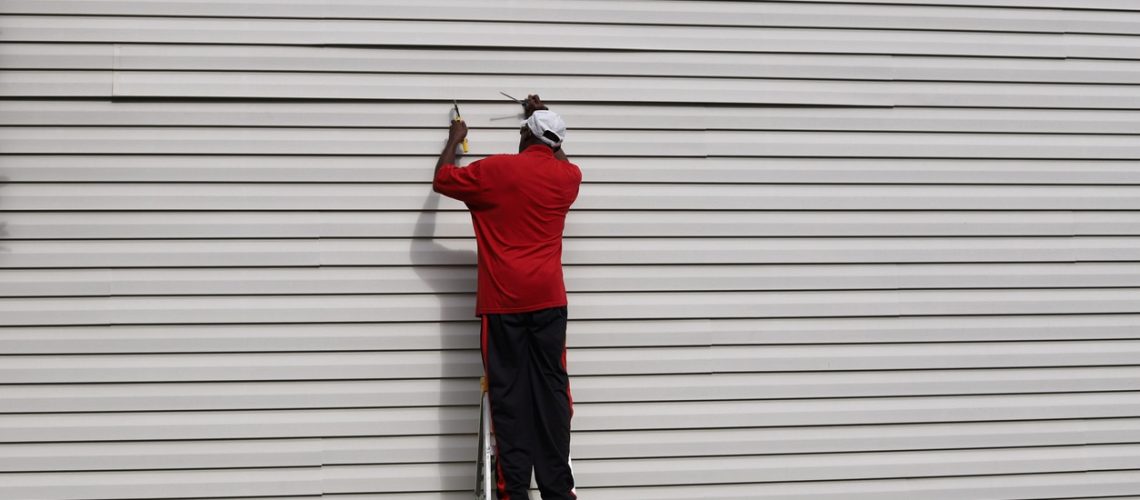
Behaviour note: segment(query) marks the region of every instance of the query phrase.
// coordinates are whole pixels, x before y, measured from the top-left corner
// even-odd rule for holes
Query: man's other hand
[[[525,101],[524,100],[525,115],[528,119],[532,115],[535,110],[546,110],[548,109],[537,94],[532,95],[528,95]]]
[[[449,133],[449,142],[456,145],[462,142],[466,137],[468,132],[468,128],[464,121],[460,120],[453,120],[450,126]]]

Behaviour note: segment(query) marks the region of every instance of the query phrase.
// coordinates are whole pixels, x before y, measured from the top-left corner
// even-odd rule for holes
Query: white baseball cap
[[[559,147],[565,139],[566,135],[566,126],[564,121],[558,114],[548,110],[535,110],[531,116],[523,122],[530,130],[534,136],[544,143],[554,148]]]

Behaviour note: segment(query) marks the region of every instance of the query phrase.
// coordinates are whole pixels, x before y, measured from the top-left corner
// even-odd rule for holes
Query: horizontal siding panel
[[[802,81],[689,78],[634,79],[629,77],[523,76],[501,75],[466,75],[459,79],[455,75],[324,73],[147,71],[114,72],[114,97],[175,97],[241,98],[439,100],[445,99],[476,100],[492,98],[501,90],[514,95],[525,95],[528,88],[543,88],[547,94],[559,96],[559,100],[596,102],[604,101],[679,103],[774,103],[789,104],[887,106],[908,102],[906,90],[890,82],[807,80]],[[1049,106],[1033,95],[1007,96],[1002,102],[1030,107],[1066,107],[1065,88],[1043,84],[1040,93],[1050,96]],[[1092,107],[1098,96],[1114,96],[1115,108],[1129,107],[1130,89],[1105,86],[1068,98],[1068,103],[1083,102],[1082,107]],[[983,105],[995,95],[986,91],[1001,91],[1000,84],[965,84],[958,91],[977,105]],[[931,102],[945,102],[950,97],[945,89],[929,97]]]
[[[954,82],[959,81],[1006,81],[1010,82],[1132,84],[1140,82],[1140,76],[1134,61],[1125,61],[1066,59],[1060,60],[1052,59],[957,58],[939,57],[893,56],[891,60],[892,79]]]
[[[956,211],[937,212],[813,211],[790,212],[772,211],[699,211],[660,213],[635,211],[576,211],[563,234],[568,238],[594,237],[803,236],[1065,236],[1077,234],[1140,235],[1140,211],[1077,212],[1055,211],[1012,211],[990,212]],[[226,238],[399,237],[474,238],[469,214],[455,211],[429,213],[405,212],[308,212],[286,211],[264,212],[82,212],[6,212],[3,239],[126,239],[149,238]]]
[[[23,14],[141,15],[153,16],[184,15],[222,17],[343,18],[417,20],[543,22],[556,19],[561,23],[643,24],[759,27],[763,26],[951,30],[1060,32],[1079,20],[1115,19],[1118,29],[1126,27],[1125,20],[1136,22],[1129,13],[1120,13],[1114,18],[1094,12],[1065,12],[1053,9],[1028,9],[921,6],[835,5],[771,2],[756,3],[680,1],[648,4],[601,4],[594,2],[562,2],[552,5],[538,5],[518,0],[508,2],[433,0],[411,5],[394,0],[368,2],[321,2],[308,5],[293,3],[274,5],[247,1],[230,3],[203,1],[181,3],[128,1],[100,2],[94,4],[69,1],[30,2],[25,0],[7,6],[0,12]]]
[[[973,368],[1059,366],[1127,365],[1136,359],[1132,351],[1140,349],[1140,342],[1100,340],[1087,343],[1073,342],[1053,343],[1045,342],[922,344],[914,346],[905,344],[842,346],[713,346],[707,353],[711,370],[717,372],[756,373],[770,371],[873,370],[888,369]],[[576,351],[574,358],[575,367],[585,363],[588,369],[592,351]],[[603,352],[616,354],[621,351],[607,349]],[[692,359],[701,356],[690,349]],[[636,360],[635,352],[630,352],[631,357]]]
[[[655,430],[908,423],[977,422],[1126,417],[1134,417],[1140,405],[1134,392],[964,396],[947,396],[749,401],[712,401],[656,403],[576,403],[573,427],[576,431]],[[261,411],[79,413],[0,415],[0,440],[7,443],[176,439],[288,438],[348,436],[394,436],[471,433],[477,426],[478,406],[363,409],[309,409]]]
[[[241,411],[104,413],[38,413],[21,416],[0,416],[0,441],[8,443],[88,441],[189,440],[218,440],[224,438],[305,437],[392,435],[471,434],[479,426],[479,407],[432,407],[419,408]],[[580,404],[575,409],[577,416],[586,405]]]
[[[838,185],[634,185],[583,183],[574,206],[576,210],[793,210],[798,209],[857,210],[1140,210],[1140,186],[1066,186]],[[370,210],[465,209],[462,202],[434,194],[428,184],[335,183],[312,184],[190,183],[156,185],[143,183],[42,183],[0,185],[0,210],[139,210]],[[566,222],[573,224],[573,213]]]
[[[687,484],[786,481],[971,475],[1001,473],[1032,473],[1124,469],[1135,468],[1140,459],[1140,445],[1088,445],[1081,447],[1046,447],[981,450],[924,450],[920,452],[875,452],[829,456],[814,454],[800,456],[788,455],[773,457],[713,457],[608,461],[579,461],[575,468],[576,475],[580,470],[583,483],[604,486],[634,486],[666,483]]]
[[[365,350],[436,349],[473,349],[479,346],[474,334],[480,326],[473,321],[451,323],[421,323],[298,325],[191,325],[152,327],[142,326],[16,327],[0,328],[0,351],[12,354],[209,352]],[[589,333],[569,337],[570,344],[589,347],[602,339],[613,339],[615,332],[622,331],[625,345],[658,345],[662,343],[693,345],[695,338],[703,338],[715,331],[746,330],[747,325],[719,324],[715,327],[704,321],[633,322],[628,325],[599,322],[575,323],[576,331]],[[1107,324],[1070,326],[1071,332],[1128,330],[1134,325],[1140,325],[1140,316],[1119,324],[1106,317]]]
[[[1087,315],[1064,317],[959,317],[830,318],[770,319],[761,320],[647,321],[623,321],[617,324],[602,322],[574,322],[574,333],[569,340],[571,346],[591,347],[644,345],[758,344],[860,342],[924,341],[1021,340],[1138,338],[1135,327],[1140,317],[1123,315],[1102,316]],[[650,340],[638,340],[651,335],[658,343],[650,344]],[[693,341],[694,330],[705,342]]]
[[[355,409],[327,409],[251,411],[105,413],[40,414],[36,415],[0,415],[0,441],[7,443],[89,441],[185,440],[202,439],[361,436],[391,436],[447,434],[469,434],[478,428],[478,407],[420,407],[416,408]],[[575,407],[576,417],[589,405],[580,404]],[[575,421],[575,429],[580,427],[580,418]]]
[[[1101,234],[1106,235],[1111,234],[1115,231],[1124,231],[1131,234],[1135,229],[1132,223],[1128,221],[1129,216],[1123,213],[1101,212],[1087,212],[1083,213],[1073,213],[1076,227],[1075,234]]]
[[[1064,264],[955,264],[788,266],[758,265],[684,266],[572,266],[565,268],[566,289],[577,292],[784,290],[1003,288],[1140,287],[1140,263],[1072,263]],[[474,266],[463,267],[303,268],[288,269],[270,268],[236,269],[0,270],[0,296],[13,297],[49,296],[311,294],[446,293],[471,293],[475,291],[476,271]]]
[[[477,331],[479,324],[468,321],[442,324],[417,323],[313,325],[194,325],[151,327],[136,326],[22,327],[0,329],[0,344],[4,352],[15,354],[149,352],[214,352],[434,349],[472,349],[478,347],[478,339],[470,332]],[[610,338],[615,331],[624,331],[625,345],[692,345],[695,339],[713,331],[727,331],[744,327],[740,325],[725,325],[721,330],[701,322],[682,322],[634,322],[629,326],[590,322],[575,327],[584,333],[571,339],[572,345],[590,346],[599,339]],[[1105,325],[1111,331],[1115,326]]]
[[[988,132],[1102,134],[1140,134],[1140,112],[1125,110],[941,108],[933,107],[886,108],[838,107],[743,107],[690,105],[663,107],[558,103],[558,111],[575,130],[604,129],[707,130],[791,130],[909,132]],[[450,108],[438,102],[405,103],[391,102],[342,103],[338,102],[172,102],[14,100],[0,102],[0,125],[71,126],[204,126],[247,127],[364,127],[403,128],[418,127],[439,129],[449,116]],[[464,119],[472,129],[517,129],[521,113],[513,103],[464,102]],[[1080,173],[1094,176],[1099,168],[1092,161]],[[874,165],[865,165],[859,171],[873,176]],[[1048,179],[1043,173],[1032,180],[1045,183]],[[591,162],[607,160],[599,157]]]
[[[192,496],[200,497],[290,495],[297,494],[321,494],[325,472],[319,467],[298,467],[294,468],[254,468],[227,470],[137,471],[111,473],[99,472],[48,472],[0,474],[0,496],[11,498],[33,498],[45,500],[87,498],[121,498],[128,499],[173,498]]]
[[[1069,10],[1081,9],[1098,10],[1114,10],[1131,11],[1140,10],[1140,6],[1129,0],[874,0],[878,4],[899,4],[911,6],[918,5],[989,7],[1055,8],[1061,8]],[[867,0],[781,0],[793,2],[846,3],[855,4],[864,4]]]
[[[256,240],[234,241],[215,240],[185,241],[138,240],[131,242],[100,241],[6,242],[0,246],[10,252],[0,264],[6,267],[58,267],[71,268],[94,267],[143,267],[158,266],[171,267],[214,265],[229,266],[321,266],[321,249],[317,239],[297,240]],[[462,256],[455,252],[446,257],[465,265],[474,262],[473,255]],[[474,239],[467,246],[474,252]]]
[[[631,493],[644,500],[671,500],[692,498],[696,495],[712,500],[745,500],[787,498],[792,495],[814,498],[838,500],[910,500],[918,489],[931,500],[960,500],[964,495],[981,500],[1005,500],[1011,497],[1048,498],[1044,495],[1083,493],[1104,494],[1113,495],[1113,499],[1128,500],[1140,497],[1115,495],[1116,493],[1136,491],[1136,472],[1120,471],[1094,472],[966,477],[775,483],[654,487],[582,488],[578,490],[600,500],[628,498]],[[377,493],[339,494],[334,497],[342,500],[465,500],[472,495],[468,487],[461,491],[414,493]],[[289,495],[290,499],[324,498],[329,496],[299,496]],[[1068,500],[1095,500],[1091,497],[1064,496]]]
[[[1140,339],[1140,315],[1083,315],[1065,316],[912,317],[673,320],[571,321],[570,347],[623,347],[842,343],[1050,340]],[[471,321],[448,323],[420,323],[236,325],[182,325],[148,326],[132,325],[29,327],[0,327],[0,351],[12,354],[168,353],[187,352],[275,352],[280,351],[478,349],[478,323]]]
[[[1140,169],[1135,169],[1135,162],[1120,160],[911,159],[893,158],[855,159],[847,158],[622,158],[591,157],[582,162],[588,182],[792,183],[805,184],[838,183],[1059,184],[1140,184]],[[13,182],[268,182],[430,182],[435,159],[427,156],[408,157],[323,156],[317,157],[274,155],[260,156],[116,155],[18,155],[3,157],[5,175]],[[467,155],[464,161],[482,158]],[[322,168],[313,168],[314,161],[319,161]]]
[[[87,359],[70,356],[65,358],[20,356],[6,359],[0,377],[6,383],[65,382],[85,381],[90,382],[157,381],[306,379],[338,378],[342,379],[476,377],[481,373],[482,365],[478,353],[471,351],[426,351],[404,352],[397,351],[384,353],[258,354],[237,354],[206,356],[194,354],[183,355],[103,356]],[[611,353],[602,350],[579,353],[573,363],[579,374],[602,373],[617,370],[627,373],[705,373],[711,371],[707,349],[679,348],[658,348],[645,352],[617,350]],[[619,354],[635,357],[622,364],[611,359]]]
[[[736,455],[790,453],[858,452],[932,448],[978,448],[1041,445],[1112,444],[1106,440],[1112,433],[1124,439],[1140,431],[1134,418],[1094,420],[857,426],[796,428],[610,432],[575,432],[571,454],[577,459],[702,456],[711,453]],[[469,460],[477,436],[469,435],[260,440],[8,444],[0,446],[0,467],[5,472],[38,471],[48,464],[61,470],[91,470],[196,468],[268,466],[299,466],[319,464],[373,464],[409,462],[455,462]]]
[[[0,47],[0,68],[9,69],[66,69],[109,70],[114,68],[115,46],[108,44],[34,44],[2,43]]]
[[[615,211],[577,211],[563,233],[569,238],[598,237],[797,236],[961,236],[1140,235],[1140,213],[1133,211],[1100,211],[1078,212],[1054,211],[948,212],[926,211],[919,212],[827,211],[780,212],[772,211],[728,212],[715,211],[655,213]],[[163,212],[7,212],[2,239],[126,239],[149,238],[279,238],[348,237],[397,238],[402,237],[473,238],[468,213],[451,211],[423,214],[412,212]]]
[[[184,212],[162,213],[138,212],[11,212],[5,214],[4,239],[113,239],[136,238],[309,238],[321,236],[356,236],[391,237],[414,235],[417,221],[421,216],[417,213],[364,213],[342,212],[325,213],[314,212]],[[433,234],[438,237],[474,237],[469,216],[458,211],[425,216],[434,219]],[[607,229],[606,221],[599,220],[600,224],[585,227],[579,235],[586,236],[593,232],[617,231],[619,228]],[[635,216],[621,227],[640,227]],[[1040,231],[1046,232],[1054,224],[1042,223]],[[700,223],[690,225],[690,230],[699,230]],[[731,228],[721,228],[721,234],[729,232]],[[653,226],[651,219],[642,222]],[[608,212],[615,215],[622,212]]]
[[[1082,159],[1099,157],[1107,159],[1140,158],[1140,135],[911,133],[792,131],[629,131],[574,130],[574,149],[567,148],[572,160],[590,166],[581,156],[739,156],[1005,158],[1057,158]],[[311,128],[194,128],[174,127],[154,128],[132,127],[11,127],[0,129],[0,151],[10,154],[215,154],[382,155],[428,155],[442,148],[437,136],[420,130],[383,130]],[[518,130],[477,130],[469,137],[474,155],[487,155],[518,148]],[[666,141],[667,145],[656,144],[655,140]]]
[[[966,58],[864,55],[732,53],[643,52],[585,53],[581,52],[465,51],[462,55],[435,50],[277,46],[106,44],[35,44],[13,43],[0,45],[0,67],[14,69],[86,69],[216,71],[365,72],[396,73],[455,73],[457,68],[478,68],[478,74],[542,74],[551,59],[558,59],[561,75],[591,75],[888,80],[911,80],[1064,83],[1140,83],[1140,73],[1132,62],[1107,60]]]
[[[559,73],[570,75],[614,75],[643,76],[889,80],[998,81],[1053,83],[1139,83],[1140,74],[1132,62],[1103,60],[965,58],[859,55],[690,53],[684,52],[637,53],[465,51],[462,55],[430,50],[400,50],[273,46],[166,46],[125,44],[118,49],[114,70],[334,71],[355,72],[453,73],[458,68],[478,68],[479,74],[543,74],[551,59],[559,60]]]
[[[1074,342],[916,344],[784,346],[729,346],[632,349],[613,348],[572,351],[568,357],[570,376],[659,374],[744,373],[843,370],[871,370],[1123,365],[1134,363],[1140,350],[1140,341],[1103,341]],[[396,351],[390,352],[199,354],[16,356],[6,358],[0,372],[0,383],[140,382],[225,380],[240,381],[300,379],[368,379],[478,377],[483,369],[477,351]]]
[[[567,269],[567,286],[576,291],[665,290],[680,286],[690,290],[752,290],[902,288],[1102,287],[1140,286],[1140,263],[1074,263],[1059,267],[1055,264],[1029,265],[1004,264],[1001,268],[990,265],[893,265],[888,267],[840,266],[757,267],[749,266],[679,268],[675,266],[652,266],[644,268],[618,268],[572,267]],[[668,282],[659,282],[653,277],[668,276]],[[702,279],[711,279],[705,285]]]
[[[118,71],[114,73],[114,97],[290,98],[295,99],[360,99],[469,100],[492,99],[500,90],[523,96],[528,88],[543,88],[546,94],[558,96],[559,101],[601,101],[679,103],[787,104],[883,106],[994,106],[1001,107],[1134,109],[1140,106],[1140,90],[1130,85],[1035,84],[993,83],[955,83],[894,81],[770,80],[667,78],[634,81],[627,77],[576,77],[464,75],[458,87],[456,76],[341,73],[199,72]]]
[[[338,494],[330,497],[341,500],[469,500],[472,495],[471,488],[465,488],[460,491],[430,492],[419,492],[411,493],[407,492],[393,493],[371,493],[349,494]],[[321,496],[312,500],[323,500],[328,499],[331,495],[323,495]],[[539,494],[536,489],[531,489],[532,494]],[[295,497],[300,500],[307,497]]]
[[[559,74],[576,75],[676,76],[687,77],[799,78],[881,80],[997,81],[1056,83],[1140,83],[1140,73],[1132,62],[1104,60],[967,58],[866,55],[655,52],[543,52],[471,50],[459,54],[435,50],[272,46],[180,45],[123,44],[116,47],[114,70],[194,70],[320,72],[324,71],[421,73],[544,74],[551,59],[559,60]],[[112,69],[89,62],[71,65],[70,60],[52,57],[62,49],[50,45],[16,44],[7,50],[21,56],[27,53],[43,53],[46,57],[35,59],[34,67],[73,69]],[[2,63],[0,67],[28,68],[26,56]],[[75,44],[75,51],[94,51],[93,45]]]
[[[1134,60],[1139,58],[1140,39],[1134,36],[1115,36],[1091,34],[1082,34],[1068,33],[1063,36],[1063,41],[1065,57],[1078,58],[1092,58],[1125,59]]]
[[[645,461],[580,461],[576,468],[583,484],[622,486],[637,485],[649,480],[644,469],[655,468],[670,470],[669,481],[678,484],[728,483],[753,481],[773,482],[789,479],[808,481],[831,473],[844,478],[865,478],[909,476],[934,476],[980,474],[987,469],[992,473],[1026,474],[1050,472],[1069,472],[1074,458],[1072,448],[1054,449],[1017,449],[980,452],[964,451],[935,451],[916,456],[912,453],[866,453],[861,456],[819,457],[802,457],[812,461],[799,467],[795,466],[799,460],[783,457],[793,465],[785,468],[779,460],[764,458],[736,459],[672,459]],[[326,492],[399,491],[460,489],[471,479],[467,465],[443,464],[439,465],[336,466],[321,468]],[[1130,464],[1127,446],[1086,446],[1086,463],[1094,471]],[[47,485],[34,480],[53,478],[51,474],[32,475],[9,474],[9,489]],[[103,474],[103,482],[118,477],[130,491],[139,487],[130,480],[163,473]],[[77,473],[66,477],[79,485],[92,481],[90,474]],[[927,459],[943,459],[952,467],[929,463]],[[147,477],[144,482],[155,481]]]
[[[997,369],[969,369],[898,371],[767,373],[717,373],[701,377],[625,376],[614,380],[604,377],[579,377],[574,380],[575,401],[587,402],[656,401],[683,400],[855,397],[1061,392],[1074,392],[1108,390],[1135,390],[1139,382],[1132,379],[1137,369],[1133,367],[1059,368],[1026,368],[1017,370]]]
[[[137,469],[157,469],[263,467],[312,467],[321,465],[323,452],[321,439],[282,439],[276,440],[91,443],[13,444],[0,445],[0,469],[4,472],[81,471]],[[471,441],[469,449],[476,448],[477,444]]]
[[[998,137],[982,134],[922,134],[918,133],[895,136],[862,132],[840,133],[802,132],[709,132],[702,133],[701,147],[708,155],[741,156],[815,156],[944,157],[1021,158],[1030,157],[1053,158],[1083,158],[1089,148],[1100,150],[1104,159],[1136,157],[1140,154],[1140,141],[1127,136],[1051,135],[1051,140],[1031,135],[1016,136],[1009,134]],[[589,154],[591,138],[587,137],[581,154]],[[808,145],[814,142],[818,149],[813,152]],[[670,151],[662,148],[658,154],[667,155]],[[680,136],[676,148],[685,142]],[[690,150],[685,148],[683,154],[689,154]],[[630,147],[631,154],[638,149]]]
[[[1121,391],[1140,391],[1139,368],[1133,366],[969,369],[970,368],[872,371],[842,371],[838,365],[834,370],[785,373],[774,372],[656,375],[580,376],[583,353],[572,350],[573,395],[576,403],[594,403],[860,397],[1005,394],[1026,393]],[[433,379],[270,381],[183,382],[175,384],[164,382],[25,384],[0,388],[6,403],[2,413],[42,412],[143,411],[353,408],[477,404],[479,396],[477,374],[463,378]],[[1047,359],[1047,355],[1012,353],[1021,366],[1033,359]],[[122,370],[123,378],[154,376],[143,372]],[[310,369],[303,376],[316,378],[323,375]],[[963,365],[982,359],[976,354]],[[897,359],[886,366],[898,365]]]
[[[1018,475],[1002,475],[876,480],[806,482],[628,488],[584,488],[579,491],[593,499],[604,500],[624,499],[635,493],[640,500],[679,500],[697,497],[712,500],[742,500],[802,498],[829,500],[912,500],[917,490],[926,500],[959,500],[966,498],[977,500],[1006,500],[1010,498],[1075,499],[1074,494],[1106,495],[1132,494],[1140,491],[1140,473],[1133,471],[1090,471],[1074,473]],[[437,500],[431,496],[422,500]]]
[[[1136,12],[1119,11],[1113,12],[1104,12],[1089,10],[1070,10],[1064,12],[1062,24],[1066,33],[1114,33],[1124,35],[1135,35],[1137,31],[1137,22],[1140,18]]]
[[[182,355],[153,355],[122,357],[104,356],[93,359],[38,357],[15,357],[5,360],[5,367],[0,373],[6,383],[69,382],[89,382],[160,381],[312,379],[332,378],[337,379],[472,377],[480,375],[481,363],[477,353],[461,351],[429,352],[396,352],[383,353],[259,354],[205,356],[192,354]],[[632,360],[627,368],[634,374],[639,370],[659,371],[662,364],[672,361],[687,365],[677,367],[680,372],[708,372],[708,356],[699,356],[694,359],[682,359],[693,350],[678,348],[663,348],[673,352],[660,352],[660,360],[643,359],[641,363]],[[586,358],[578,364],[588,369],[591,352],[579,356]],[[594,366],[616,368],[603,360]],[[41,370],[28,364],[36,361],[43,363]],[[122,363],[118,367],[107,366],[103,363]],[[632,352],[640,357],[645,358],[645,353]]]
[[[587,238],[566,240],[563,262],[568,265],[595,264],[699,264],[858,263],[1135,261],[1140,259],[1140,237],[1042,237],[1031,238],[1001,237],[971,238],[735,238],[713,239],[683,238]],[[475,263],[475,239],[410,240],[406,239],[311,239],[201,240],[5,241],[0,247],[8,251],[0,264],[4,268],[51,267],[65,268],[140,267],[241,267],[377,265],[402,266],[471,265]]]
[[[752,426],[821,425],[868,423],[977,421],[1085,418],[1094,413],[1101,416],[1132,416],[1140,403],[1133,393],[1076,394],[1078,393],[1047,395],[1017,395],[842,399],[704,402],[613,404],[582,404],[575,407],[575,430],[593,430],[603,422],[607,429],[665,429],[697,427],[702,428]]]
[[[212,44],[353,45],[492,48],[591,49],[657,51],[772,52],[999,56],[1064,58],[1067,54],[1070,34],[1052,33],[1019,33],[892,30],[856,30],[805,28],[729,29],[714,27],[646,25],[617,25],[487,22],[441,22],[435,21],[260,19],[131,16],[127,17],[0,15],[0,42],[94,42]],[[1105,39],[1095,43],[1085,37],[1074,41],[1090,54],[1109,54],[1119,58],[1135,58],[1140,52],[1124,36],[1084,35]]]
[[[1025,445],[1110,444],[1130,439],[1138,433],[1136,419],[1091,419],[1077,420],[859,426],[725,429],[616,432],[578,432],[573,435],[572,456],[579,459],[688,456],[695,457],[704,455],[715,449],[723,455],[748,454],[781,455],[792,453],[852,452],[878,450],[910,450],[1005,447]]]
[[[696,77],[863,79],[872,80],[891,80],[893,64],[889,56],[861,55],[813,55],[718,53],[698,54],[682,52],[556,52],[475,50],[459,52],[407,49],[367,49],[324,47],[195,45],[171,46],[124,44],[118,46],[114,70],[194,70],[319,72],[324,71],[350,72],[441,73],[466,73],[511,75],[548,73],[551,60],[559,60],[558,74]],[[1121,67],[1119,63],[1101,62],[1090,66],[1094,71]]]
[[[576,483],[584,486],[637,486],[663,484],[711,484],[909,477],[927,477],[990,474],[1022,474],[1122,469],[1132,467],[1140,458],[1135,445],[1091,446],[1084,447],[1026,448],[983,450],[951,450],[915,452],[877,452],[858,454],[763,457],[714,457],[607,461],[577,460],[574,464]],[[386,491],[422,491],[426,485],[432,489],[458,489],[470,482],[469,469],[449,465],[418,465],[330,466],[323,469],[326,489],[330,492]]]
[[[952,266],[948,267],[896,265],[892,267],[893,277],[891,286],[906,288],[925,288],[1044,287],[1121,286],[1135,286],[1133,274],[1140,274],[1140,264],[1109,264],[1105,263],[1095,265],[1077,264],[1060,271],[1059,276],[1047,274],[1059,272],[1055,266],[1029,266],[1007,265],[997,272],[992,266]],[[862,288],[876,286],[859,280],[860,276],[852,276],[854,283],[846,284],[842,277],[827,272],[835,268],[830,267],[822,269],[812,269],[807,275],[814,279],[808,283],[798,284],[798,276],[770,273],[750,276],[746,268],[736,275],[759,280],[763,283],[773,283],[765,280],[779,280],[781,289],[798,288],[811,289],[855,287]],[[577,286],[577,273],[579,268],[571,268],[571,281],[575,290],[590,288],[586,286]],[[647,278],[631,276],[625,279],[643,280]],[[666,273],[672,272],[672,268],[659,268]],[[732,284],[732,278],[725,276],[724,281]],[[685,278],[684,273],[675,278]],[[593,268],[582,268],[600,272]],[[829,286],[824,286],[824,278]],[[691,289],[701,289],[698,285]],[[993,279],[987,282],[983,279]]]
[[[926,211],[919,212],[829,211],[778,212],[774,211],[720,212],[715,211],[655,213],[649,212],[577,211],[564,232],[567,238],[603,237],[794,236],[983,236],[1140,235],[1140,213],[1133,211],[1099,211],[1077,212],[1054,211],[948,212]],[[412,212],[161,212],[83,212],[10,212],[5,215],[4,233],[0,239],[122,239],[155,238],[277,238],[350,237],[395,238],[413,236],[434,238],[472,238],[473,234],[468,213],[451,211],[423,214]]]
[[[0,71],[0,97],[32,96],[51,97],[109,97],[112,90],[112,73],[108,71]]]
[[[392,437],[372,438],[341,438],[321,439],[319,443],[322,463],[329,464],[436,462],[452,462],[473,460],[472,451],[478,449],[477,436],[473,433],[462,435]]]
[[[683,292],[570,293],[569,301],[575,317],[583,319],[746,318],[767,317],[929,315],[1140,313],[1140,289],[1119,289],[1021,290],[792,291],[772,292]],[[184,296],[66,298],[12,298],[0,303],[2,325],[19,326],[42,324],[47,316],[54,325],[200,323],[356,322],[361,321],[442,321],[470,319],[474,311],[474,294],[443,294],[439,295],[233,296],[190,297]]]
[[[408,491],[457,490],[470,488],[472,481],[472,474],[470,464],[464,463],[442,463],[440,464],[398,464],[375,466],[326,466],[322,468],[323,489],[329,494],[367,492],[374,491],[395,492]],[[581,471],[575,470],[576,484],[584,481]]]
[[[229,6],[220,2],[185,4],[134,2],[99,3],[94,9],[88,4],[62,2],[64,9],[25,1],[5,8],[4,13],[37,14],[53,13],[111,15],[187,15],[219,17],[331,18],[464,21],[546,22],[553,18],[562,23],[589,24],[642,24],[753,27],[818,27],[835,28],[1052,32],[1079,32],[1133,34],[1140,17],[1134,12],[1099,12],[1091,10],[1070,10],[1010,8],[973,8],[968,5],[949,7],[934,5],[824,5],[784,3],[743,4],[732,2],[670,2],[664,5],[599,5],[593,2],[561,3],[555,6],[536,6],[523,2],[515,2],[504,12],[502,3],[438,1],[412,6],[392,1],[373,4],[349,3],[323,3],[309,7],[292,3],[268,11],[264,3],[248,2]]]
[[[293,381],[266,381],[184,382],[162,381],[153,383],[14,384],[0,388],[6,403],[2,413],[36,412],[222,410],[354,408],[478,404],[480,396],[478,374],[461,378],[459,371],[470,372],[469,366],[460,366],[460,370],[448,373],[448,379],[420,379],[299,381],[301,376],[287,377]],[[575,400],[590,402],[590,390],[580,391],[575,380]],[[624,382],[625,377],[610,377],[615,384],[625,384],[628,392],[633,393],[632,382]],[[459,359],[465,365],[470,363],[469,356],[449,355],[449,359]],[[1104,372],[1100,380],[1115,379],[1113,373]],[[1102,370],[1128,370],[1121,368],[1098,368]],[[1091,372],[1088,380],[1099,376]],[[446,372],[454,367],[439,367]]]

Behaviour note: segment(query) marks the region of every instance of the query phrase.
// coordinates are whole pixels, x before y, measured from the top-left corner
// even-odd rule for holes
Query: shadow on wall
[[[4,208],[3,197],[3,188],[7,186],[8,177],[4,176],[0,176],[0,209]],[[8,231],[6,229],[7,222],[3,220],[0,220],[0,242],[3,243],[8,235]],[[0,252],[5,253],[11,250],[6,246],[0,243],[0,248]]]
[[[412,234],[412,267],[439,300],[440,318],[448,318],[453,310],[463,311],[463,315],[474,314],[475,277],[473,273],[455,272],[473,269],[477,259],[472,251],[461,251],[441,245],[435,238],[435,217],[438,213],[440,195],[429,191]],[[439,344],[442,348],[439,371],[440,381],[438,394],[431,394],[433,399],[443,405],[479,405],[479,382],[455,384],[458,379],[471,376],[471,367],[483,367],[480,352],[471,348],[479,345],[479,323],[472,321],[440,321],[439,326]],[[471,433],[470,454],[473,469],[476,448],[475,433],[479,427],[479,417],[475,416],[469,423],[450,423],[458,426],[443,429],[444,434]],[[441,461],[454,461],[453,450],[448,449],[447,440],[440,440],[440,448],[434,454]],[[463,489],[467,484],[448,484],[451,489]],[[464,387],[460,394],[447,394],[455,387]],[[454,268],[459,264],[466,268]]]
[[[462,317],[473,317],[475,308],[474,297],[476,282],[474,278],[458,281],[456,270],[463,268],[473,269],[477,263],[476,252],[468,250],[456,250],[439,243],[435,238],[437,213],[440,202],[440,195],[430,191],[414,227],[410,250],[413,268],[421,280],[430,287],[439,300],[441,318],[447,318],[459,310]],[[478,405],[480,397],[477,380],[458,385],[470,390],[463,390],[460,399],[446,393],[447,389],[458,386],[448,382],[460,379],[470,379],[474,367],[480,374],[482,370],[481,354],[478,349],[479,344],[480,324],[475,321],[442,321],[439,330],[439,344],[443,350],[439,372],[441,378],[439,400],[443,405],[454,405],[457,401],[465,405]],[[458,424],[451,432],[471,432],[473,437],[478,425],[477,415],[471,421]],[[472,460],[474,458],[476,446],[473,440],[470,447]],[[440,457],[446,457],[448,450],[440,449]]]

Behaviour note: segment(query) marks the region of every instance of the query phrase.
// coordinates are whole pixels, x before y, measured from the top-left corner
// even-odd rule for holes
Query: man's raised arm
[[[440,154],[433,174],[433,190],[439,192],[438,187],[434,181],[442,167],[447,164],[455,164],[457,155],[456,151],[458,146],[466,137],[468,129],[465,123],[461,120],[456,120],[451,123],[448,140]]]

